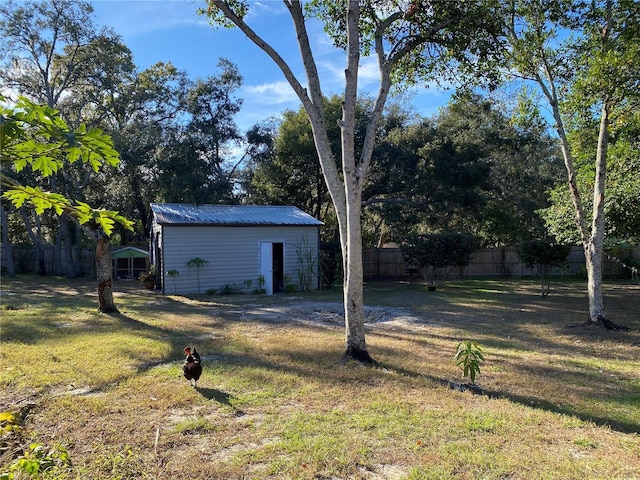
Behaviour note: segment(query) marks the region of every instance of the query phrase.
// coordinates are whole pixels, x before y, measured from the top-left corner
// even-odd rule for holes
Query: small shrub
[[[208,261],[203,259],[199,257],[195,257],[187,262],[187,266],[190,268],[192,267],[196,267],[197,276],[198,292],[199,294],[200,292],[200,268],[205,265],[209,263]]]
[[[28,450],[9,467],[9,472],[4,472],[0,473],[0,480],[9,480],[27,478],[61,478],[61,474],[69,470],[71,466],[71,459],[66,449],[60,445],[48,448],[41,444],[34,443],[30,445]]]
[[[295,246],[297,257],[297,269],[298,283],[302,291],[309,291],[313,289],[315,279],[317,278],[319,255],[317,250],[311,248],[307,237],[302,237],[298,243]]]
[[[215,295],[215,294],[217,290],[214,288],[210,288],[205,291],[207,294],[212,296]]]
[[[225,295],[234,295],[241,294],[243,290],[243,286],[235,283],[226,283],[228,284],[224,284],[220,290],[220,294]]]
[[[180,275],[179,271],[173,269],[166,271],[167,275],[173,279],[174,290],[174,294],[176,294],[177,290],[176,279],[176,277]]]
[[[287,275],[285,274],[283,279],[285,284],[285,288],[284,289],[286,293],[293,293],[297,291],[298,290],[298,286],[294,283],[292,283],[291,278]]]
[[[38,443],[31,443],[26,449],[24,444],[26,440],[21,423],[21,417],[13,412],[3,411],[0,415],[0,443],[3,453],[12,451],[18,453],[24,450],[21,456],[14,457],[12,465],[7,465],[8,470],[0,470],[0,480],[10,480],[28,478],[62,478],[62,474],[67,472],[71,466],[71,459],[66,449],[60,445],[56,445],[50,448]]]
[[[476,343],[467,340],[459,343],[457,347],[457,351],[454,358],[458,367],[462,370],[462,378],[470,377],[470,384],[474,384],[476,376],[480,373],[480,365],[484,360],[484,358],[480,346]]]
[[[149,271],[150,272],[141,273],[139,277],[139,279],[143,284],[146,288],[151,289],[155,288],[155,270],[153,266],[152,265]]]
[[[252,291],[255,294],[264,294],[266,293],[265,286],[265,277],[261,274],[258,278],[258,287]]]

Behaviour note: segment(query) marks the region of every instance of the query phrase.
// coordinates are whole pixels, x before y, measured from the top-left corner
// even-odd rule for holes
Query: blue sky
[[[146,68],[160,61],[170,62],[193,78],[218,74],[217,63],[219,58],[224,57],[236,64],[245,82],[236,95],[243,100],[242,109],[235,120],[243,131],[260,121],[289,109],[298,109],[300,103],[282,74],[269,57],[251,42],[239,30],[214,29],[209,25],[206,18],[195,13],[198,7],[205,5],[204,0],[90,0],[93,5],[96,23],[113,28],[133,53],[135,63],[141,68]],[[287,10],[280,0],[251,1],[252,10],[248,21],[261,36],[276,48],[305,85],[306,81],[299,59],[299,53],[292,25]],[[310,26],[309,35],[320,74],[324,94],[342,93],[344,82],[344,54],[331,46],[319,23]],[[416,111],[425,117],[434,114],[449,100],[449,94],[434,88],[416,90],[410,100]],[[364,58],[361,63],[359,85],[361,90],[372,92],[377,90],[378,75],[375,63],[372,58]]]

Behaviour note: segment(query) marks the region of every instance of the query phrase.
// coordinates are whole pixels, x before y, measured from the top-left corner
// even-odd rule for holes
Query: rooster
[[[201,375],[202,371],[201,359],[200,356],[194,347],[185,347],[183,351],[186,356],[183,365],[183,373],[185,378],[190,381],[191,387],[197,388],[197,382]]]

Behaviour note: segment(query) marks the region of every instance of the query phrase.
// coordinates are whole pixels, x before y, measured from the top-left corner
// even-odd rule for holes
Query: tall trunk
[[[15,265],[13,255],[13,245],[9,242],[8,227],[8,223],[6,215],[4,208],[0,204],[0,226],[2,233],[2,243],[6,249],[6,262],[5,266],[7,270],[7,274],[11,277],[15,277],[16,274],[15,269]]]
[[[73,256],[69,221],[63,216],[59,216],[59,226],[56,238],[55,248],[54,252],[55,252],[54,270],[57,275],[64,275],[68,278],[75,278],[76,276],[75,260]],[[67,258],[64,267],[62,266],[62,258]]]
[[[570,194],[574,207],[576,223],[581,237],[585,260],[588,282],[589,321],[600,324],[611,329],[626,329],[609,321],[605,315],[602,279],[602,268],[605,228],[604,202],[605,196],[606,165],[609,134],[609,107],[607,100],[603,100],[596,158],[596,175],[593,193],[593,217],[590,233],[585,218],[583,203],[577,186],[576,175],[571,148],[564,128],[564,124],[559,107],[559,101],[551,73],[547,71],[548,86],[540,76],[536,78],[552,108],[556,131],[559,135],[561,148],[568,177],[568,183]]]
[[[347,224],[348,236],[346,253],[344,287],[345,330],[346,338],[346,349],[343,359],[347,360],[351,359],[366,363],[374,363],[367,350],[365,338],[364,315],[363,272],[360,214],[361,208],[358,195],[358,199],[350,197],[347,208]]]
[[[98,233],[96,244],[96,268],[98,287],[99,311],[103,313],[117,313],[118,310],[114,302],[112,284],[113,269],[108,238],[103,234]]]
[[[35,256],[33,268],[33,271],[39,271],[40,266],[41,250],[38,244],[38,238],[34,230],[26,208],[22,207],[19,210],[21,216],[24,222],[26,231],[30,238],[34,247]]]
[[[359,1],[349,0],[347,6],[347,51],[348,63],[345,73],[346,78],[342,125],[342,172],[338,171],[327,133],[320,80],[310,45],[301,1],[284,2],[293,22],[304,68],[307,75],[308,85],[305,89],[282,57],[250,28],[233,10],[226,1],[212,0],[213,4],[276,63],[297,95],[309,117],[322,172],[336,212],[343,258],[346,345],[345,360],[350,358],[369,363],[374,363],[366,351],[364,321],[363,292],[362,243],[360,221],[361,193],[370,153],[367,149],[366,163],[356,164],[354,143],[355,111],[357,96],[357,80],[359,56]]]
[[[374,362],[367,351],[365,338],[364,317],[361,216],[362,171],[355,158],[355,132],[359,58],[360,60],[360,48],[358,24],[359,14],[359,1],[352,0],[348,2],[347,21],[347,67],[345,71],[345,92],[341,125],[342,160],[346,203],[346,235],[342,241],[345,259],[344,284],[344,299],[346,347],[344,360],[352,359],[367,363]]]
[[[596,158],[596,173],[593,194],[593,217],[589,244],[584,246],[588,276],[589,308],[589,318],[591,322],[607,323],[604,306],[602,282],[602,269],[605,229],[604,205],[605,201],[605,186],[609,132],[609,107],[605,100],[602,106]]]
[[[35,219],[36,227],[35,236],[36,260],[36,270],[38,274],[42,276],[46,276],[47,274],[44,249],[42,237],[42,224],[40,216],[36,215]]]

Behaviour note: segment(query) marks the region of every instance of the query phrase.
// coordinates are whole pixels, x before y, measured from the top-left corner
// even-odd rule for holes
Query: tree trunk
[[[589,322],[597,324],[609,329],[622,330],[628,330],[628,328],[616,324],[608,320],[605,313],[603,289],[603,273],[602,268],[604,248],[605,226],[605,215],[604,210],[608,144],[609,138],[609,105],[605,99],[602,106],[596,158],[596,172],[593,195],[593,216],[590,243],[584,246],[588,278],[589,306]]]
[[[65,216],[59,216],[59,228],[56,236],[54,270],[57,275],[64,275],[67,279],[76,278],[75,258],[74,260],[71,242],[70,226]],[[64,267],[62,266],[62,258],[67,258]]]
[[[37,252],[36,259],[36,270],[38,274],[42,276],[46,276],[47,274],[44,250],[42,236],[42,225],[40,216],[36,215],[35,219],[36,223],[35,242],[35,248]]]
[[[282,57],[244,22],[224,0],[212,0],[213,4],[276,63],[297,95],[309,117],[322,172],[337,215],[343,259],[346,350],[342,360],[352,359],[370,364],[374,363],[367,351],[365,340],[363,294],[362,242],[360,225],[361,195],[367,167],[370,161],[377,125],[389,89],[382,87],[367,135],[360,164],[356,162],[354,145],[355,115],[360,42],[358,24],[360,12],[358,0],[349,0],[347,6],[347,61],[343,115],[341,122],[342,158],[342,172],[338,171],[327,133],[320,80],[309,41],[301,2],[285,2],[293,22],[309,87],[304,88]]]
[[[593,194],[593,216],[590,240],[590,245],[585,246],[585,255],[587,264],[589,301],[589,318],[591,322],[597,322],[606,318],[604,306],[602,284],[602,268],[604,241],[604,208],[605,186],[607,154],[609,131],[609,113],[606,100],[602,106],[596,158],[596,173]]]
[[[6,264],[7,274],[11,277],[15,277],[16,273],[13,255],[13,245],[9,242],[8,227],[8,223],[6,215],[4,208],[0,204],[0,226],[2,233],[2,243],[6,249]]]
[[[346,223],[341,240],[345,260],[344,281],[344,301],[346,346],[343,361],[351,359],[370,364],[374,362],[367,352],[365,337],[364,314],[362,249],[361,220],[361,202],[362,180],[364,173],[356,161],[355,142],[356,109],[357,99],[357,81],[360,53],[358,22],[359,16],[359,2],[350,0],[347,7],[347,67],[345,71],[345,91],[341,124],[341,137],[343,176],[345,195]]]
[[[98,234],[96,245],[96,267],[98,287],[99,311],[103,313],[115,313],[119,312],[114,302],[112,286],[112,276],[113,270],[109,244],[108,239],[104,234]]]
[[[605,314],[602,278],[602,266],[604,245],[605,225],[604,205],[605,195],[606,166],[609,132],[609,106],[606,100],[603,101],[600,124],[596,160],[596,175],[593,193],[593,217],[590,236],[586,224],[583,204],[577,187],[576,176],[571,149],[565,130],[559,107],[559,103],[555,89],[551,80],[552,76],[548,75],[552,88],[547,88],[541,78],[536,79],[552,107],[553,116],[556,123],[555,127],[561,142],[561,148],[568,177],[568,182],[570,194],[574,206],[576,223],[581,235],[588,281],[588,294],[589,314],[588,323],[600,325],[609,329],[628,330],[627,328],[615,324],[607,319]]]
[[[346,349],[343,356],[343,362],[353,360],[367,364],[376,364],[368,353],[365,338],[363,273],[360,213],[360,202],[352,201],[347,208],[347,221],[348,239],[346,248],[343,247],[343,255],[345,256],[344,285],[345,335]]]
[[[42,242],[40,232],[40,217],[36,217],[36,229],[35,233],[30,219],[29,221],[29,215],[24,207],[20,207],[19,211],[30,239],[35,253],[35,257],[33,261],[33,271],[38,272],[41,276],[46,274],[44,263],[44,255],[42,251]]]

